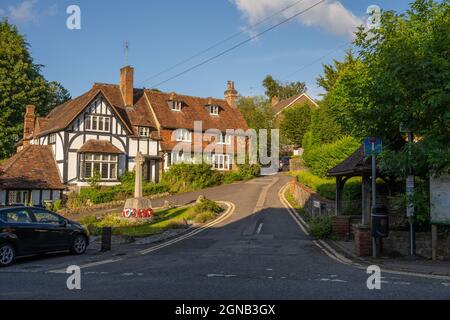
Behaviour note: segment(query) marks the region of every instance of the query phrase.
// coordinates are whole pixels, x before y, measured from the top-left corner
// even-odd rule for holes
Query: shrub
[[[204,212],[202,213],[197,214],[193,217],[193,221],[197,223],[205,223],[209,221],[214,219],[217,215],[216,213],[210,212]]]
[[[309,220],[310,232],[314,237],[321,239],[325,239],[330,237],[332,230],[332,221],[330,216],[323,215],[325,216],[319,216],[313,217]]]
[[[201,201],[202,202],[195,204],[193,208],[194,212],[199,213],[211,212],[212,213],[219,213],[223,211],[223,208],[214,201],[207,199],[205,199]]]
[[[212,170],[211,166],[207,164],[188,164],[182,163],[180,164],[172,165],[168,171],[163,176],[163,182],[170,187],[170,192],[185,192],[209,187],[219,185],[222,181],[222,174],[216,171]]]
[[[239,174],[246,179],[250,179],[259,175],[260,173],[261,168],[260,165],[256,164],[241,164],[243,165],[239,165]]]
[[[299,182],[305,185],[313,190],[323,197],[331,200],[335,200],[336,186],[334,178],[322,178],[315,175],[310,172],[304,171],[292,173],[297,177]],[[353,178],[346,182],[344,187],[343,196],[344,201],[350,200],[361,199],[361,178]]]
[[[81,223],[83,225],[87,226],[91,225],[95,225],[98,221],[97,217],[94,215],[89,215],[84,217],[83,216],[80,220],[79,218],[79,223]]]
[[[325,176],[328,170],[340,163],[353,153],[361,145],[358,141],[352,137],[346,136],[335,142],[330,144],[325,144],[311,147],[305,150],[303,157],[306,164],[312,173],[321,177]]]

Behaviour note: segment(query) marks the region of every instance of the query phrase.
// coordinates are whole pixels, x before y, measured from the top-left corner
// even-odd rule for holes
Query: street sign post
[[[376,156],[382,152],[382,140],[374,137],[364,139],[364,151],[366,156],[371,156],[372,168],[372,211],[372,216],[376,210]],[[372,236],[372,253],[373,257],[377,257],[377,249],[376,238]],[[373,224],[372,227],[371,225],[373,235]],[[373,216],[372,219],[373,221]]]

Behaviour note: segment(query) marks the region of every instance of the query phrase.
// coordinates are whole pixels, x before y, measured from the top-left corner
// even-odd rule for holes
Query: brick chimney
[[[120,71],[120,88],[125,105],[126,106],[133,106],[133,102],[134,80],[134,68],[129,66],[124,66]]]
[[[29,145],[30,143],[29,139],[27,139],[29,136],[33,134],[34,130],[36,117],[35,112],[35,106],[33,105],[27,105],[26,107],[26,111],[24,119],[23,143],[24,147]]]
[[[234,81],[228,81],[227,84],[227,89],[224,93],[224,95],[225,99],[230,106],[234,108],[237,108],[237,103],[238,93],[234,85]]]
[[[273,96],[275,97],[272,97],[271,102],[272,107],[273,107],[279,103],[279,98],[277,96]]]

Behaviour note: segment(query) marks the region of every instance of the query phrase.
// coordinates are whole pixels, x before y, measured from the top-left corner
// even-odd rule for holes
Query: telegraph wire
[[[240,35],[253,29],[257,26],[262,24],[283,12],[292,8],[304,1],[305,0],[300,0],[280,10],[258,22],[222,40],[199,52],[179,62],[174,65],[163,70],[159,72],[140,82],[143,84],[158,77],[159,76],[172,70],[204,54],[214,49],[230,40],[235,38]]]
[[[169,78],[154,85],[153,87],[157,87],[168,82],[177,78],[183,75],[220,57],[247,43],[252,41],[257,38],[284,24],[306,12],[321,4],[327,0],[322,0],[309,7],[295,14],[272,26],[243,41],[201,62],[175,75]]]

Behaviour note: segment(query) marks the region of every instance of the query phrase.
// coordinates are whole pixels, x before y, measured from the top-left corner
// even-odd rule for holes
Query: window
[[[100,176],[101,180],[117,180],[118,174],[118,155],[98,154],[87,154],[82,155],[81,160],[82,161],[81,165],[82,175],[81,173],[82,178],[87,179],[92,178],[97,172]]]
[[[185,129],[177,129],[175,134],[176,136],[176,141],[192,142],[191,141],[191,133],[189,130]]]
[[[219,115],[219,106],[215,105],[211,105],[209,106],[210,112],[210,114],[213,115]]]
[[[230,135],[226,135],[220,134],[217,137],[217,144],[231,145],[231,140],[232,140]]]
[[[28,202],[28,191],[10,191],[9,194],[9,203],[10,205],[21,204],[26,204],[24,203]]]
[[[142,137],[149,137],[150,133],[150,128],[148,127],[139,127],[139,135]]]
[[[188,153],[178,152],[180,153],[173,152],[171,155],[171,164],[188,163],[193,163],[194,161],[193,157],[190,156],[192,155]]]
[[[50,134],[48,137],[48,144],[55,144],[56,142],[56,134]]]
[[[110,125],[111,119],[110,117],[91,115],[87,115],[85,119],[85,130],[94,131],[105,132],[109,132],[110,130]]]
[[[13,210],[5,212],[2,213],[1,218],[3,221],[13,223],[32,223],[32,220],[30,215],[28,211],[23,209],[16,209],[18,210]]]
[[[181,111],[182,107],[182,103],[181,101],[177,101],[173,100],[174,101],[169,101],[169,105],[172,111]]]
[[[44,210],[34,209],[32,211],[37,223],[48,224],[59,224],[62,220],[60,217],[54,214]]]
[[[230,168],[230,156],[228,155],[215,154],[214,156],[213,154],[213,167],[218,170],[229,170]]]

